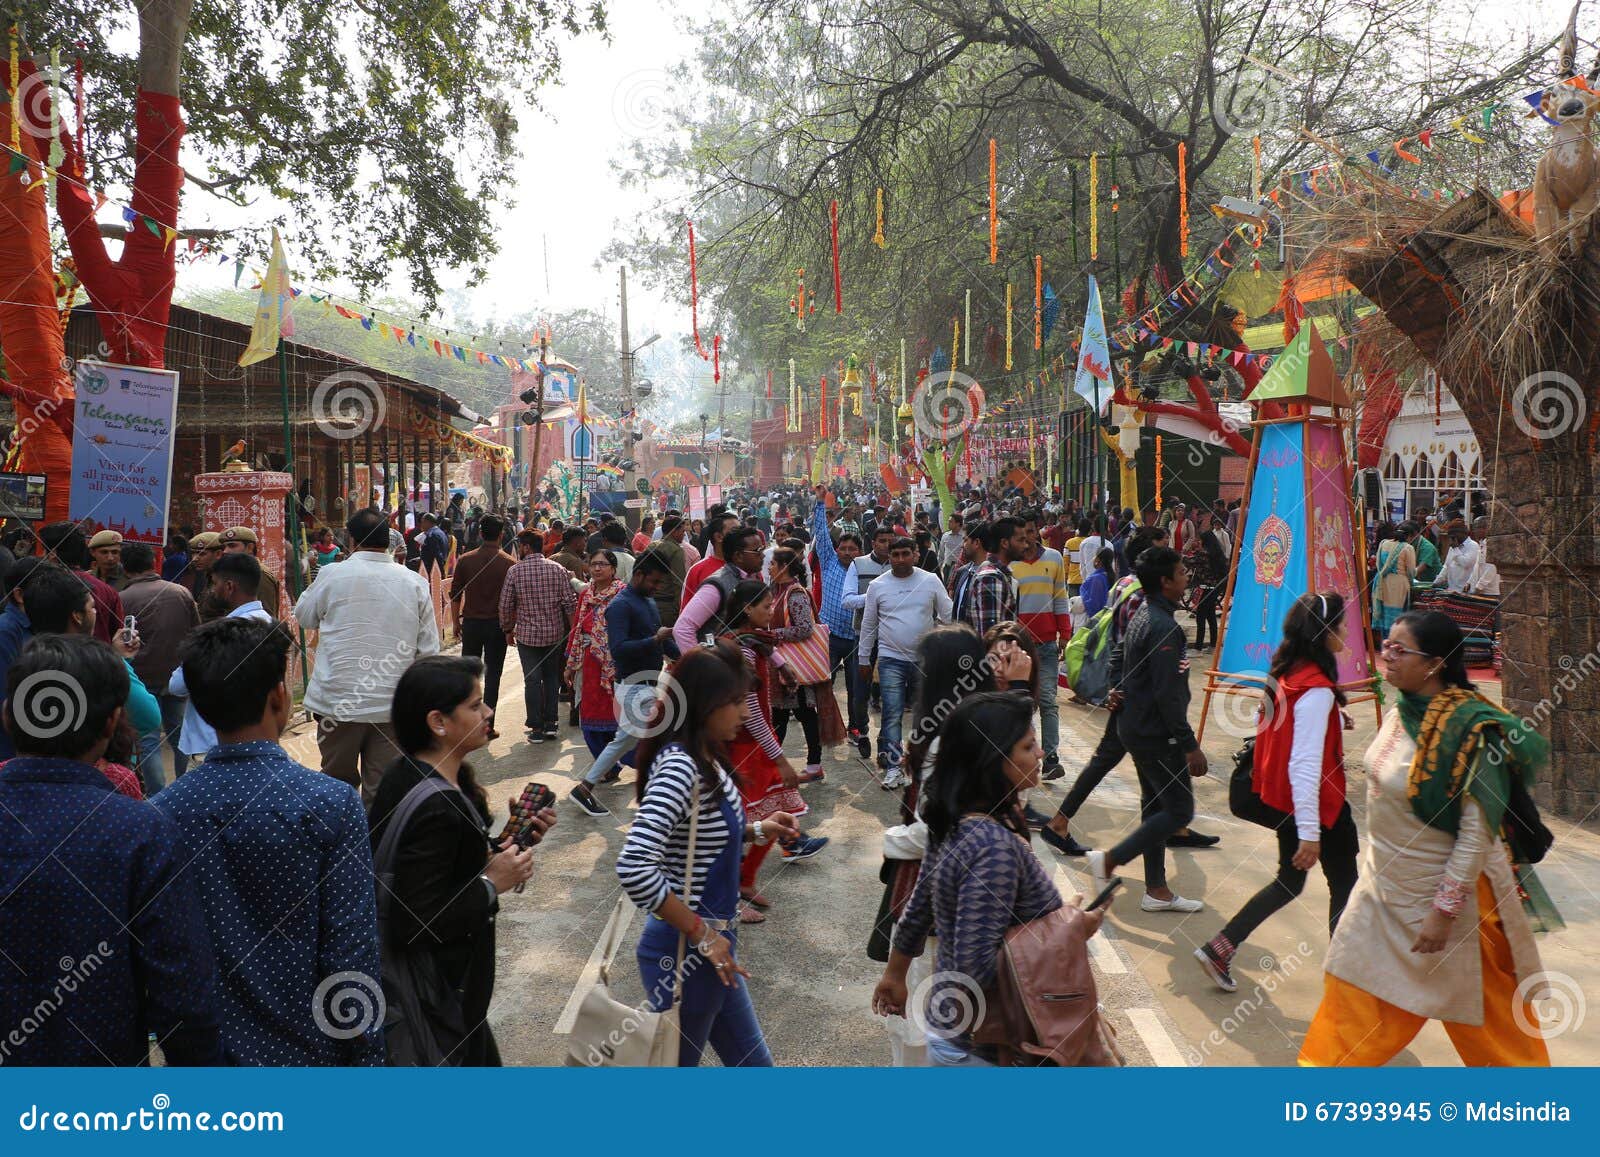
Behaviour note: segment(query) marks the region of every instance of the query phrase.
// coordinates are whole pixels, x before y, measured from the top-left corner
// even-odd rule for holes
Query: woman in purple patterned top
[[[980,994],[993,984],[1005,931],[1061,907],[1062,898],[1030,848],[1019,794],[1038,785],[1041,751],[1032,726],[1032,701],[1011,693],[985,693],[965,699],[945,721],[934,771],[923,787],[922,817],[928,825],[930,845],[918,883],[895,933],[890,960],[873,996],[874,1010],[882,1015],[905,1015],[908,1003],[907,974],[913,959],[921,954],[930,933],[938,937],[934,982],[926,995],[925,1027],[931,1059],[938,1065],[981,1065],[993,1062],[986,1050],[972,1046],[970,1036],[984,1003]],[[1089,916],[1091,933],[1098,928],[1101,913]]]

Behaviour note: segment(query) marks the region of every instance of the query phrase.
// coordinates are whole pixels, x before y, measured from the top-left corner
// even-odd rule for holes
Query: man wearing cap
[[[198,603],[204,596],[209,584],[209,570],[221,552],[218,544],[219,534],[215,532],[202,532],[189,540],[189,565],[174,581],[188,589]]]
[[[122,536],[116,531],[106,529],[95,533],[88,543],[92,561],[92,573],[103,582],[120,592],[126,586],[126,578],[121,563]]]
[[[228,529],[219,534],[218,545],[221,553],[247,553],[258,558],[258,539],[256,533],[248,527],[237,526]],[[280,606],[280,583],[278,577],[263,564],[259,592],[259,597],[263,607],[275,621],[278,617]]]

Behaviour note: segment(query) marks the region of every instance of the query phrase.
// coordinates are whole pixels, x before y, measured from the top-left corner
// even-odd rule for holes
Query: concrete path
[[[1100,993],[1130,1064],[1291,1065],[1321,992],[1321,963],[1327,947],[1325,886],[1315,873],[1301,898],[1262,927],[1237,958],[1238,993],[1222,994],[1202,974],[1189,955],[1274,873],[1277,846],[1270,832],[1235,820],[1227,813],[1225,780],[1238,739],[1214,723],[1205,739],[1213,774],[1199,783],[1197,829],[1224,837],[1216,850],[1171,852],[1170,882],[1181,894],[1205,900],[1208,910],[1189,916],[1142,913],[1139,865],[1122,870],[1127,881],[1093,953]],[[788,865],[769,855],[759,886],[774,903],[767,923],[743,930],[741,952],[757,1010],[777,1061],[787,1065],[883,1065],[891,1063],[890,1037],[868,1006],[882,967],[866,958],[865,947],[882,888],[878,881],[882,829],[897,820],[897,796],[878,789],[875,770],[843,747],[826,759],[827,781],[803,789],[811,810],[804,828],[833,841],[818,858]],[[613,869],[633,808],[633,774],[597,791],[614,816],[591,820],[565,798],[590,761],[577,728],[563,728],[560,744],[527,744],[515,652],[508,656],[500,713],[502,736],[472,763],[498,815],[529,779],[544,781],[562,798],[560,823],[537,852],[536,873],[523,894],[503,897],[498,933],[498,978],[491,1019],[507,1064],[560,1065],[578,995],[594,975],[596,939],[620,893]],[[1587,1032],[1580,1031],[1589,996],[1600,1002],[1600,955],[1593,951],[1600,919],[1600,833],[1550,820],[1558,841],[1540,873],[1570,926],[1541,940],[1545,966],[1570,998],[1565,1031],[1550,1041],[1558,1065],[1600,1064],[1600,1003]],[[1073,826],[1082,842],[1105,848],[1137,821],[1137,788],[1129,760],[1091,798]],[[1063,696],[1061,756],[1069,775],[1037,792],[1034,806],[1051,812],[1100,737],[1104,714],[1067,704]],[[1458,1064],[1443,1030],[1430,1024],[1398,1064]],[[1065,859],[1035,840],[1035,848],[1065,894],[1089,891],[1082,860]],[[616,973],[618,993],[630,1001],[642,995],[631,948],[643,915],[635,916]],[[1358,756],[1370,742],[1375,720],[1371,707],[1359,712],[1347,749]],[[286,742],[298,759],[318,766],[311,730],[302,726]],[[797,765],[804,761],[803,742],[792,727],[787,750]],[[1352,798],[1365,798],[1359,770],[1352,777]],[[1200,661],[1191,673],[1198,719]]]

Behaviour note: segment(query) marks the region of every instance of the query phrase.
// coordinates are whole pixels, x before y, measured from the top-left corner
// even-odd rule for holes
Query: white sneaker
[[[912,780],[899,768],[891,768],[885,775],[880,785],[885,791],[899,790],[909,786]]]
[[[1171,911],[1185,913],[1192,913],[1201,911],[1204,907],[1203,902],[1182,897],[1176,894],[1169,900],[1159,900],[1147,894],[1141,899],[1141,911],[1153,912]]]
[[[1110,886],[1110,876],[1105,864],[1106,852],[1097,850],[1088,852],[1086,859],[1087,867],[1093,884],[1094,894],[1098,895]]]

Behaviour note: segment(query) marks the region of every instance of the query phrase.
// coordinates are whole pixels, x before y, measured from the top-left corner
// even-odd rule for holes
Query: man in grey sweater
[[[866,589],[858,656],[864,660],[876,648],[882,699],[879,748],[885,760],[884,790],[897,790],[908,782],[901,769],[902,714],[911,698],[916,679],[915,651],[923,635],[937,624],[952,621],[952,601],[937,575],[918,568],[915,544],[907,537],[893,539],[889,551],[890,570],[869,582]],[[864,664],[861,672],[863,683],[870,679],[871,667]]]

